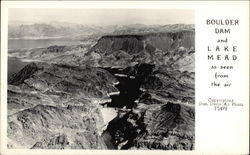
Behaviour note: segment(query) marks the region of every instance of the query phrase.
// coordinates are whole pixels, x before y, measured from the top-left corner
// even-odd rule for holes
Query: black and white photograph
[[[7,69],[8,73],[7,98],[7,149],[63,149],[100,150],[195,150],[195,11],[191,9],[124,9],[58,8],[8,8],[8,64]]]

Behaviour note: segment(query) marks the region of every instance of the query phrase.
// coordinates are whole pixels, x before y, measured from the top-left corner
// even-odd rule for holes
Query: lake
[[[65,39],[58,39],[52,38],[54,39],[8,39],[8,48],[9,50],[18,49],[26,49],[42,47],[46,47],[54,45],[77,45],[81,43],[80,41]]]
[[[81,43],[80,41],[72,40],[64,38],[52,38],[48,39],[8,39],[8,50],[19,49],[26,49],[42,47],[46,47],[54,45],[64,45],[68,46],[73,45],[78,45]],[[24,62],[19,59],[8,57],[8,77],[13,74],[21,70],[24,66],[28,64],[30,62]]]

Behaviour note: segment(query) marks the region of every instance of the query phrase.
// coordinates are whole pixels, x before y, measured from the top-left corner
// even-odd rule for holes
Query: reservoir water
[[[58,39],[52,38],[54,39],[8,39],[8,49],[11,50],[22,49],[26,49],[42,47],[46,47],[54,45],[76,45],[80,44],[80,41],[73,40],[67,39]]]
[[[28,49],[32,48],[45,47],[51,46],[54,45],[74,45],[78,45],[82,42],[76,40],[72,40],[65,38],[51,38],[47,39],[8,39],[8,50]],[[19,71],[30,62],[25,62],[20,60],[20,59],[8,57],[8,77],[9,77],[14,73],[18,72]]]

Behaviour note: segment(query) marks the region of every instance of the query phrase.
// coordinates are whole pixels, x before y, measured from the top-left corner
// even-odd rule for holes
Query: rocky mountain
[[[106,149],[100,137],[99,133],[104,125],[102,115],[100,111],[100,107],[99,102],[106,102],[109,98],[109,94],[118,91],[113,85],[118,82],[110,73],[104,70],[96,68],[84,68],[61,65],[42,63],[31,63],[25,67],[11,78],[8,83],[8,128],[9,148],[52,148],[63,149],[67,148],[90,149]]]
[[[84,42],[84,44],[68,46],[62,45],[55,45],[47,47],[31,49],[25,49],[9,50],[8,56],[11,57],[20,59],[24,61],[33,62],[31,61],[40,62],[55,63],[62,64],[66,64],[71,65],[80,66],[84,65],[86,60],[85,56],[91,47],[92,44],[96,42],[93,40],[89,39],[88,41]]]
[[[106,34],[101,37],[95,37],[84,40],[85,44],[73,46],[53,46],[36,49],[10,51],[9,54],[13,57],[38,61],[40,62],[31,63],[8,79],[8,148],[18,148],[79,149],[135,149],[190,150],[194,149],[195,130],[195,109],[194,105],[195,99],[195,32],[192,25],[182,25],[146,26],[138,24],[118,27],[110,34]],[[101,111],[103,107],[115,108],[118,112],[116,117],[108,124],[104,124]]]
[[[116,119],[112,120],[109,125],[107,131],[112,135],[114,144],[117,149],[150,149],[173,150],[192,150],[194,147],[194,108],[187,105],[180,104],[176,104],[169,102],[164,104],[155,104],[147,105],[141,104],[127,113],[121,111]]]
[[[194,149],[194,143],[195,135],[194,128],[195,116],[194,105],[195,101],[194,80],[194,73],[186,71],[182,72],[177,70],[172,70],[165,66],[158,67],[155,65],[143,64],[139,64],[132,67],[128,67],[124,69],[107,69],[119,80],[119,84],[115,87],[119,88],[120,94],[118,95],[111,96],[112,102],[106,104],[107,106],[116,107],[120,107],[117,117],[109,123],[107,130],[104,132],[103,137],[111,136],[115,149],[150,149],[173,150],[190,150]],[[127,107],[125,109],[121,107]]]
[[[170,66],[172,69],[183,70],[189,70],[195,67],[191,65],[193,65],[194,57],[194,38],[195,34],[194,31],[180,31],[178,32],[159,33],[155,33],[140,35],[114,35],[104,36],[98,40],[97,44],[90,50],[92,50],[91,54],[97,59],[100,66],[106,66],[121,67],[132,66],[136,63],[143,63],[156,64],[157,66],[166,65]],[[95,54],[92,53],[95,52]]]
[[[100,113],[93,113],[98,111],[98,109],[92,113],[88,112],[91,111],[87,105],[83,106],[72,106],[64,107],[45,105],[40,104],[31,108],[26,109],[18,112],[8,117],[8,148],[21,148],[44,149],[65,149],[69,148],[74,149],[104,149],[106,148],[104,143],[99,136],[97,127],[101,118]]]

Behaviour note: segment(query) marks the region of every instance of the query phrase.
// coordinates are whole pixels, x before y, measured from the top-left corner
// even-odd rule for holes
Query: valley
[[[195,141],[195,73],[194,69],[195,63],[195,32],[193,26],[187,25],[145,26],[131,25],[116,28],[111,32],[112,27],[108,27],[105,31],[96,33],[96,28],[88,29],[91,35],[85,36],[81,44],[56,44],[40,47],[10,49],[8,63],[8,96],[7,100],[8,108],[8,148],[49,149],[112,149],[119,150],[140,149],[177,150],[193,150]],[[24,31],[21,36],[25,36],[28,31]],[[33,35],[40,34],[35,30]],[[55,30],[56,34],[64,31],[60,31]],[[24,59],[31,61],[24,63]]]

